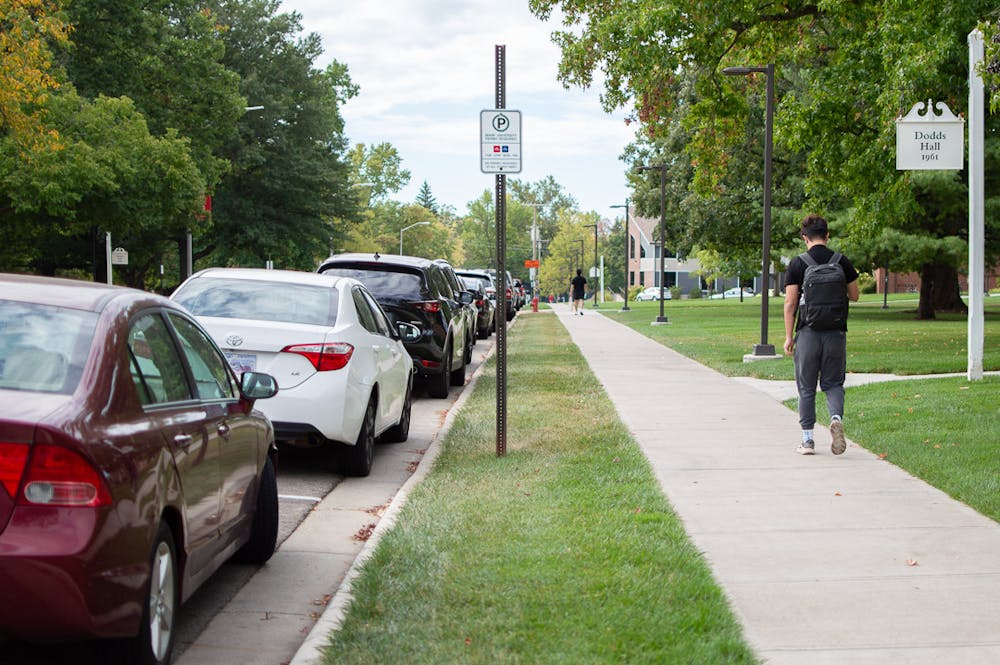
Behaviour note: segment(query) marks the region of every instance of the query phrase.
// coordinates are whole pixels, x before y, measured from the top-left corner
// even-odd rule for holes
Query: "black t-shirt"
[[[786,285],[797,285],[801,296],[805,270],[808,265],[797,255],[791,261],[786,272]],[[815,245],[807,251],[818,264],[827,263],[835,252],[824,245]],[[858,279],[858,273],[847,257],[842,255],[839,262],[844,272],[847,285]],[[797,319],[795,330],[801,329],[802,325],[801,319]],[[847,331],[846,322],[844,323],[843,330]]]
[[[571,281],[573,288],[573,299],[578,300],[583,299],[585,294],[585,287],[587,280],[581,275],[576,275]]]

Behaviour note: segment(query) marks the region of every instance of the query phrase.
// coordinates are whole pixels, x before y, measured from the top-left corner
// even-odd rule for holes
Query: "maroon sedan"
[[[146,292],[79,281],[0,274],[0,637],[45,642],[124,637],[113,644],[126,650],[128,663],[169,663],[176,609],[224,562],[234,556],[257,564],[268,560],[275,549],[278,515],[272,425],[253,406],[255,399],[273,396],[278,388],[270,375],[248,372],[238,380],[216,346],[188,312],[170,300]]]

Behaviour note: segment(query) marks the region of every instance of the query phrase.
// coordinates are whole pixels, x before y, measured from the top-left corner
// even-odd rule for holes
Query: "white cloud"
[[[494,108],[494,46],[506,45],[506,107],[523,111],[522,149],[524,170],[516,177],[532,181],[551,175],[586,209],[608,214],[607,206],[623,201],[628,194],[624,186],[624,164],[617,158],[634,135],[623,123],[624,112],[609,116],[601,109],[597,91],[564,90],[556,78],[560,54],[549,35],[560,26],[555,22],[542,23],[528,12],[527,1],[501,2],[494,0],[382,0],[368,4],[338,0],[283,0],[281,10],[301,13],[304,31],[320,33],[326,53],[321,66],[334,59],[348,66],[352,80],[360,86],[360,94],[342,109],[351,142],[375,143],[386,141],[398,148],[405,167],[413,173],[413,182],[398,196],[412,200],[423,181],[427,180],[437,200],[464,212],[465,204],[493,186],[491,178],[479,172],[479,109]]]

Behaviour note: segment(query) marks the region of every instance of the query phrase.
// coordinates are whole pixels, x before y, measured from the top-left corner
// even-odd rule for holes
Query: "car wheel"
[[[371,470],[374,456],[374,449],[375,439],[374,435],[375,423],[376,400],[373,395],[369,400],[364,414],[360,431],[356,443],[352,446],[340,445],[340,449],[343,471],[346,475],[360,477],[368,476]]]
[[[382,436],[383,441],[394,443],[403,442],[407,440],[411,420],[412,400],[412,383],[407,388],[402,411],[398,423],[387,430]]]
[[[271,459],[267,457],[262,471],[257,496],[256,507],[250,533],[250,538],[234,556],[234,560],[245,563],[262,564],[269,560],[274,552],[277,540],[279,503],[275,472]]]
[[[449,375],[450,384],[453,386],[463,386],[465,382],[467,364],[463,363],[460,367],[452,370]]]
[[[430,376],[428,386],[428,394],[434,398],[448,398],[449,383],[451,367],[451,347],[450,343],[446,345],[442,370],[440,374]]]
[[[473,334],[469,336],[468,341],[466,345],[463,359],[465,364],[468,364],[472,362],[473,354],[473,348],[475,344],[475,335]]]
[[[179,602],[176,549],[171,531],[165,523],[160,523],[150,558],[150,574],[146,589],[146,597],[143,604],[143,615],[138,635],[127,643],[130,662],[140,665],[163,665],[170,662],[174,639],[174,625]]]

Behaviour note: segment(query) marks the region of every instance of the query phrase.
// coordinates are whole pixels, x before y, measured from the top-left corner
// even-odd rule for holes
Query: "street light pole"
[[[598,262],[598,224],[583,225],[586,228],[594,228],[594,271],[595,285],[598,284],[599,271]],[[598,302],[597,291],[595,288],[593,307],[598,308]]]
[[[629,245],[630,241],[629,228],[629,199],[627,198],[624,205],[613,205],[609,208],[625,208],[624,235],[624,304],[621,311],[631,311],[628,305],[629,285]]]
[[[768,302],[770,279],[771,208],[772,172],[773,121],[774,105],[774,64],[770,63],[764,67],[732,67],[723,69],[723,73],[730,75],[740,75],[744,76],[754,73],[766,73],[766,106],[765,129],[764,170],[762,256],[762,278],[763,282],[761,305],[760,342],[753,347],[752,357],[775,357],[775,347],[768,343]]]
[[[403,232],[417,226],[425,225],[429,225],[431,223],[427,221],[421,221],[423,222],[418,222],[400,229],[399,255],[403,255]]]
[[[652,324],[664,324],[669,323],[668,319],[664,312],[665,252],[665,194],[666,172],[667,168],[666,164],[661,164],[657,165],[651,165],[641,166],[636,169],[640,171],[659,170],[660,174],[660,243],[661,245],[659,261],[660,305],[660,314]]]

